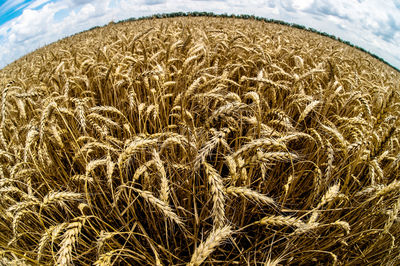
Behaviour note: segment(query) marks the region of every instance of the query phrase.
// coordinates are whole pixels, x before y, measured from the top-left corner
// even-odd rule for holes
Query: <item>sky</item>
[[[62,38],[95,26],[102,26],[112,21],[117,21],[133,17],[147,16],[158,13],[202,11],[211,12],[218,14],[246,14],[300,24],[339,37],[365,49],[377,55],[396,67],[400,70],[400,0],[253,0],[197,0],[193,1],[185,0],[0,0],[0,69],[24,55],[38,48],[56,41]]]

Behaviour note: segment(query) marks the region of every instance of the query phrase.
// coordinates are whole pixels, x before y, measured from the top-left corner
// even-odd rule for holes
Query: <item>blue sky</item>
[[[332,34],[361,47],[381,57],[396,67],[400,69],[400,0],[246,0],[198,0],[194,1],[184,0],[0,0],[0,69],[20,57],[40,47],[70,35],[90,28],[94,26],[101,26],[111,21],[118,21],[127,18],[145,16],[157,13],[200,11],[234,14],[247,14],[276,19],[299,24]]]

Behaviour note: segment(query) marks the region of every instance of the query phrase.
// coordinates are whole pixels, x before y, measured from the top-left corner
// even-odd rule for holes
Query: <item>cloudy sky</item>
[[[183,0],[22,0],[0,0],[0,69],[27,53],[59,39],[95,26],[101,26],[111,21],[117,21],[128,18],[151,15],[157,13],[200,11],[234,14],[246,14],[282,20],[299,24],[335,35],[367,50],[381,57],[394,66],[400,69],[400,0],[254,0],[199,0],[193,1]]]

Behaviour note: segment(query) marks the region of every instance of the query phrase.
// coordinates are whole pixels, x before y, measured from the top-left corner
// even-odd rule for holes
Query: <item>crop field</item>
[[[308,31],[261,21],[214,17],[177,17],[114,23],[66,38],[30,53],[0,71],[0,265],[363,265],[398,265],[400,261],[400,131],[400,73],[365,53],[339,42]]]

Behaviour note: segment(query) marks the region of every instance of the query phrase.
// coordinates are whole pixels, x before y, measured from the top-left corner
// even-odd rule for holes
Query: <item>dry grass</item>
[[[398,264],[400,257],[400,193],[399,98],[400,74],[368,55],[328,38],[289,27],[248,20],[203,17],[148,20],[115,24],[66,38],[29,54],[0,71],[1,106],[0,123],[0,263],[38,265],[60,264],[65,265],[163,265],[236,264],[240,265],[315,264]]]

